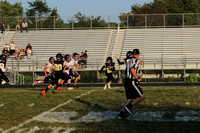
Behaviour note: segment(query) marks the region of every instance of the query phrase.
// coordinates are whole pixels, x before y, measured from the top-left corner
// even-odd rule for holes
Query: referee
[[[126,68],[126,76],[124,84],[125,92],[126,92],[126,96],[127,100],[124,106],[118,115],[118,118],[124,118],[125,116],[124,114],[125,110],[130,114],[132,115],[132,107],[136,105],[142,101],[144,100],[144,95],[142,90],[138,85],[141,80],[140,76],[143,74],[139,73],[139,65],[140,61],[138,60],[140,55],[140,53],[139,49],[134,49],[133,52],[133,57],[128,63],[127,61]]]

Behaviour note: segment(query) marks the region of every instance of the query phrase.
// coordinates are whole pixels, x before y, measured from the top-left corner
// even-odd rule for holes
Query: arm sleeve
[[[115,63],[111,64],[113,65],[112,71],[115,71]]]
[[[105,65],[104,65],[99,72],[99,73],[103,73],[102,72],[105,67]]]
[[[119,65],[124,64],[124,62],[120,62],[120,61],[121,60],[117,59]]]

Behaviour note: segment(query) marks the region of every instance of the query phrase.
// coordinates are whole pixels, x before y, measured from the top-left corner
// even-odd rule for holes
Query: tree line
[[[83,27],[98,27],[106,27],[110,26],[113,27],[117,27],[117,22],[107,23],[105,19],[100,16],[87,16],[79,12],[75,14],[73,18],[71,18],[66,22],[61,18],[58,12],[56,7],[52,9],[46,3],[41,0],[35,0],[31,2],[28,2],[29,8],[24,10],[21,2],[17,2],[13,4],[10,3],[6,0],[1,0],[0,9],[0,16],[4,23],[11,28],[14,28],[17,22],[22,23],[24,19],[29,23],[29,27],[36,28],[51,28],[62,28]],[[172,25],[174,26],[178,26],[183,24],[183,17],[181,14],[173,15],[166,15],[172,13],[200,13],[200,0],[155,0],[152,2],[142,4],[144,5],[134,4],[131,7],[131,11],[127,13],[122,13],[118,16],[120,21],[120,25],[125,27],[128,26],[144,26],[146,22],[148,26],[161,26],[165,25],[168,26]],[[184,16],[184,25],[200,25],[200,14],[190,14]],[[144,16],[144,14],[166,14],[165,16],[161,15],[150,15]]]

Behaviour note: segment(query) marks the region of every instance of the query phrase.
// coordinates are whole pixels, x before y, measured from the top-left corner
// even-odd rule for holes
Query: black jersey
[[[64,66],[63,65],[63,61],[62,60],[60,61],[54,61],[54,63],[55,73],[59,73],[63,71]]]
[[[115,71],[115,63],[113,62],[109,63],[105,63],[105,65],[101,68],[100,73],[102,73],[103,69],[106,68],[106,74],[111,73],[114,71]]]
[[[118,58],[117,60],[119,65],[125,64],[133,58],[131,57],[129,58],[124,58],[124,61],[122,63]]]

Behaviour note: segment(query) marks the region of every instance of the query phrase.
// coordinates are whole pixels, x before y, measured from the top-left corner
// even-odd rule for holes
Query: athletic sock
[[[46,94],[49,89],[48,86],[45,90]]]
[[[67,84],[67,87],[71,87],[71,84]]]

